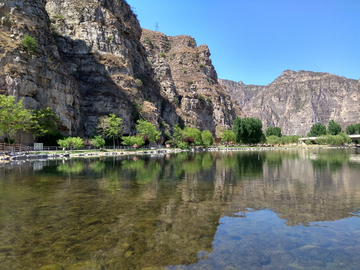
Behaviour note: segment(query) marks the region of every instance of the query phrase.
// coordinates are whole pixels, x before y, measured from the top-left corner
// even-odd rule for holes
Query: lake
[[[0,269],[78,270],[83,269],[182,269],[360,269],[360,151],[356,149],[332,149],[308,150],[293,150],[187,153],[147,156],[120,156],[105,158],[54,160],[0,164]]]

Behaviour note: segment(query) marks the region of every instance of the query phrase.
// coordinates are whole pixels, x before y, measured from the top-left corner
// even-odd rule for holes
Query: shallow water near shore
[[[81,159],[36,161],[0,167],[0,269],[221,269],[360,269],[360,149],[322,150],[306,150],[302,149],[245,152],[186,153],[146,156],[121,156]]]

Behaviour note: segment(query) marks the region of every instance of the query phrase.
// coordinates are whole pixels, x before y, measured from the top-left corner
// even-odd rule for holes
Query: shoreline
[[[147,150],[125,151],[117,150],[119,151],[111,151],[107,152],[99,151],[84,153],[72,153],[64,152],[66,153],[43,154],[33,154],[17,153],[10,155],[6,155],[0,156],[0,163],[6,163],[14,161],[28,161],[26,162],[41,160],[49,160],[75,158],[100,157],[119,156],[136,155],[141,156],[145,155],[168,154],[184,152],[216,152],[229,151],[227,152],[236,151],[268,151],[273,150],[308,149],[356,149],[356,146],[287,146],[281,147],[236,147],[204,148],[182,149],[174,148],[170,149],[164,148]]]

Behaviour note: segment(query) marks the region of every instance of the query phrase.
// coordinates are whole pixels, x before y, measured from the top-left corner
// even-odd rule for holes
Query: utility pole
[[[157,21],[156,24],[155,28],[156,30],[154,31],[158,31],[158,26],[159,28],[158,23]]]

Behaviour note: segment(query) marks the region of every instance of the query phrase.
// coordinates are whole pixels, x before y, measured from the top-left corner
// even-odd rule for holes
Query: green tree
[[[271,126],[267,128],[265,133],[266,135],[266,137],[272,136],[273,135],[278,137],[282,137],[281,128],[279,127],[271,127]]]
[[[30,52],[30,51],[34,52],[38,49],[38,45],[35,39],[32,37],[28,35],[24,35],[24,37],[21,43],[21,44],[26,51]]]
[[[240,143],[258,143],[260,142],[263,135],[262,128],[262,124],[260,120],[259,119],[249,118],[242,118],[236,117],[234,121],[233,130],[236,136],[236,141]]]
[[[140,120],[137,121],[136,129],[139,134],[147,136],[150,142],[155,142],[159,140],[160,138],[160,133],[155,126],[151,123],[145,120],[140,119]]]
[[[23,130],[25,131],[29,129],[31,121],[31,112],[23,108],[22,100],[16,102],[14,96],[8,96],[0,95],[0,132],[5,135],[10,139],[10,136],[15,133],[19,130]]]
[[[360,123],[356,123],[358,124],[352,124],[348,125],[346,129],[346,133],[349,135],[358,134],[360,134]]]
[[[333,120],[332,119],[329,123],[327,131],[327,133],[331,135],[336,135],[343,131],[342,130],[340,124],[337,123]]]
[[[56,116],[52,110],[48,108],[47,108],[45,109],[44,109],[33,111],[31,118],[31,125],[29,131],[36,136],[43,136],[49,133],[53,133],[57,131],[60,123],[60,120],[58,116]]]
[[[235,133],[231,130],[224,130],[221,135],[222,139],[220,140],[227,142],[227,143],[236,141],[236,137]]]
[[[202,142],[205,147],[207,147],[213,144],[213,137],[210,131],[208,130],[203,130],[201,133]]]
[[[326,129],[327,128],[323,125],[319,123],[317,123],[312,126],[310,132],[306,135],[309,137],[315,137],[323,135],[326,135],[327,134]]]
[[[129,136],[125,137],[122,137],[123,142],[122,143],[123,145],[132,146],[136,144],[139,147],[143,145],[144,144],[144,140],[143,136]]]
[[[90,145],[92,145],[96,147],[96,148],[100,148],[104,146],[105,144],[105,140],[99,135],[95,136],[93,136],[95,137],[90,140]]]
[[[182,130],[180,126],[178,124],[174,126],[173,130],[173,134],[169,140],[164,143],[169,144],[170,144],[177,147],[184,148],[182,147],[187,147],[187,144],[182,142],[185,136],[185,134],[184,130]]]
[[[68,148],[73,149],[83,148],[84,147],[84,143],[82,138],[78,137],[68,137],[64,139],[59,139],[57,142],[60,147]]]
[[[176,144],[180,143],[185,135],[184,132],[179,125],[175,125],[174,127],[173,136],[175,143]]]
[[[194,139],[194,144],[197,145],[201,145],[202,143],[202,139],[200,130],[196,128],[186,127],[185,127],[184,131],[184,135],[185,137],[189,137],[193,139]]]
[[[122,119],[114,114],[109,114],[109,116],[104,116],[99,119],[97,127],[98,128],[98,132],[104,137],[112,137],[113,139],[113,145],[115,150],[115,138],[120,138],[122,134]]]

